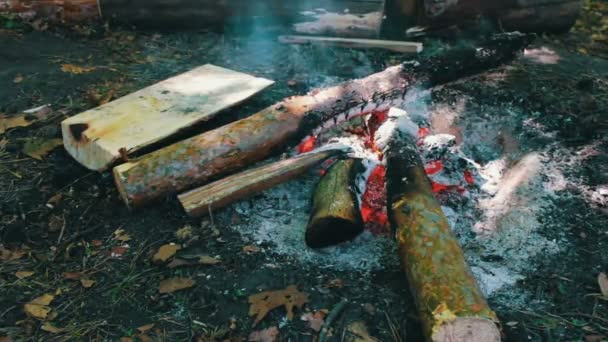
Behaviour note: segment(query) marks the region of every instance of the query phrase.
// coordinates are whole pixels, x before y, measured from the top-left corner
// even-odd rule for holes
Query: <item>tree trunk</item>
[[[363,224],[358,203],[354,189],[354,180],[361,165],[359,160],[349,159],[337,161],[320,180],[314,192],[312,204],[312,210],[305,237],[308,246],[314,248],[322,248],[341,243],[353,239],[363,231]]]
[[[334,87],[313,91],[307,95],[288,98],[249,117],[169,146],[114,168],[115,182],[123,199],[128,206],[140,206],[173,193],[193,188],[217,179],[262,160],[278,149],[305,136],[322,123],[334,120],[340,115],[347,118],[369,112],[386,110],[402,102],[410,88],[423,88],[445,83],[495,67],[512,60],[532,40],[529,36],[512,33],[497,35],[479,47],[458,49],[437,57],[432,57],[413,63],[405,63],[362,79],[350,81]]]
[[[451,232],[447,219],[434,195],[432,188],[421,161],[413,138],[406,133],[397,132],[389,143],[386,155],[387,167],[388,210],[391,226],[395,232],[399,248],[399,254],[408,279],[409,286],[417,305],[428,341],[473,342],[500,342],[500,332],[497,325],[498,321],[495,314],[489,307],[465,260],[463,252],[457,240]]]

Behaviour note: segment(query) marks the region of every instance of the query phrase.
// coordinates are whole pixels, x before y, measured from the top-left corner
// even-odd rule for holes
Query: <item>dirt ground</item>
[[[402,269],[391,260],[379,259],[379,267],[339,267],[281,252],[277,244],[240,230],[245,223],[255,222],[241,206],[269,203],[278,195],[269,192],[222,210],[212,220],[188,219],[173,197],[155,206],[130,212],[120,200],[110,173],[95,173],[82,168],[60,146],[37,160],[31,157],[32,138],[44,143],[61,137],[59,123],[66,118],[199,65],[210,63],[275,80],[277,84],[242,105],[182,134],[188,136],[253,113],[288,96],[376,72],[409,58],[394,53],[283,45],[275,41],[279,29],[268,25],[244,32],[148,32],[108,26],[37,29],[0,15],[0,115],[14,117],[33,107],[49,106],[25,115],[32,124],[0,132],[0,341],[102,340],[215,341],[246,341],[251,331],[278,326],[281,341],[314,341],[318,335],[301,316],[308,311],[331,310],[345,298],[348,307],[331,325],[334,340],[347,340],[346,327],[356,321],[364,321],[371,335],[382,341],[421,341],[419,324]],[[456,108],[461,99],[469,99],[458,124],[465,136],[474,136],[475,122],[504,122],[522,153],[544,149],[549,159],[564,161],[563,176],[568,182],[544,203],[535,234],[559,247],[550,253],[543,250],[526,259],[525,272],[512,284],[489,296],[490,305],[498,312],[507,341],[608,341],[608,298],[601,296],[597,275],[608,270],[608,7],[603,1],[586,1],[584,15],[570,34],[540,36],[527,54],[508,66],[431,91],[429,109]],[[261,291],[282,289],[295,284],[311,301],[289,321],[283,309],[273,310],[253,329],[247,297]],[[151,261],[161,244],[178,243],[187,247],[177,253],[183,258],[207,256],[205,264],[172,268]],[[51,294],[50,311],[43,320],[24,313],[25,305],[43,294]],[[176,276],[195,280],[195,286],[175,293],[159,294],[159,282]],[[466,152],[480,164],[489,157],[483,146],[468,145]],[[474,254],[475,233],[463,233],[469,255]],[[438,53],[450,43],[432,40],[428,53]],[[280,216],[285,231],[299,222]],[[510,263],[501,256],[484,254],[490,262]],[[78,69],[66,71],[65,64],[74,65]],[[530,122],[540,129],[531,134]]]

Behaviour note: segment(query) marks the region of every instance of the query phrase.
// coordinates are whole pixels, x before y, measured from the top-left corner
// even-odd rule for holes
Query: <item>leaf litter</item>
[[[255,326],[271,311],[279,307],[284,306],[287,312],[287,319],[292,320],[294,316],[293,308],[297,308],[300,309],[309,302],[308,294],[299,291],[296,285],[289,285],[286,289],[273,291],[267,291],[252,295],[249,298],[250,307],[249,314],[251,316],[256,316],[253,326]]]
[[[55,139],[33,138],[26,138],[24,146],[22,150],[23,153],[33,158],[38,160],[42,160],[46,155],[56,148],[63,145],[62,139]]]
[[[164,294],[168,293],[172,293],[178,291],[193,287],[197,283],[193,279],[189,278],[174,277],[176,278],[165,279],[160,282],[159,287],[159,293]]]
[[[280,334],[279,329],[275,326],[258,331],[255,331],[251,333],[248,337],[248,341],[259,342],[273,342],[278,341],[279,335]]]
[[[152,261],[156,263],[162,263],[167,261],[171,258],[181,249],[181,245],[175,244],[171,243],[173,244],[166,244],[161,246],[156,253],[152,256]]]
[[[52,310],[49,306],[53,300],[54,300],[55,296],[47,293],[40,296],[25,304],[24,307],[24,312],[29,316],[35,318],[41,319],[45,319],[50,314]]]

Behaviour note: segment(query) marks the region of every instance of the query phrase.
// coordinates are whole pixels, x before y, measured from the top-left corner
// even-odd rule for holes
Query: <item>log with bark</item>
[[[327,170],[325,175],[321,178],[314,191],[311,215],[306,229],[305,240],[308,246],[314,248],[321,248],[341,243],[353,239],[363,231],[363,224],[355,191],[354,181],[357,173],[362,166],[360,160],[353,159],[339,160]]]
[[[116,184],[125,203],[131,207],[140,206],[162,198],[169,194],[190,189],[220,178],[266,158],[279,149],[302,138],[324,123],[336,122],[338,117],[345,118],[388,109],[403,102],[408,92],[413,89],[417,91],[497,67],[514,59],[522,49],[533,39],[525,34],[509,33],[496,35],[479,46],[452,50],[440,56],[433,56],[395,66],[365,78],[346,82],[337,86],[313,91],[306,95],[288,98],[251,116],[216,129],[174,144],[116,167],[113,169]]]
[[[426,336],[429,341],[472,342],[489,342],[500,341],[500,334],[497,317],[488,305],[465,260],[463,252],[458,241],[451,232],[448,222],[432,190],[431,184],[418,153],[413,136],[409,133],[396,130],[389,142],[385,155],[387,166],[387,195],[389,219],[396,236],[401,260],[424,327]],[[397,120],[408,119],[403,117]]]
[[[179,195],[178,199],[189,216],[203,216],[234,202],[248,197],[290,180],[332,156],[340,153],[342,149],[326,149],[322,151],[312,152],[272,163],[242,172]]]

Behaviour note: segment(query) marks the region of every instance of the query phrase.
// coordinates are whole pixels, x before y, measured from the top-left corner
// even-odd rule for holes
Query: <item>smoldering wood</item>
[[[313,248],[322,248],[341,243],[353,239],[363,231],[363,223],[355,191],[355,177],[361,167],[361,160],[348,159],[338,161],[327,170],[326,174],[322,176],[315,189],[313,194],[311,214],[306,230],[305,237],[306,244]]]
[[[174,193],[190,189],[218,179],[264,159],[282,148],[301,139],[322,123],[335,118],[339,114],[369,112],[388,109],[403,102],[409,90],[414,89],[419,90],[448,82],[483,71],[511,61],[533,39],[529,36],[517,33],[496,35],[480,45],[450,51],[443,55],[428,57],[416,62],[407,62],[370,76],[328,88],[315,90],[306,95],[288,98],[251,116],[169,146],[113,168],[114,178],[122,198],[129,207],[141,206]]]
[[[432,190],[431,184],[418,153],[413,137],[406,133],[398,132],[392,137],[385,155],[387,163],[387,196],[389,220],[397,240],[399,256],[420,315],[428,341],[440,342],[498,342],[501,338],[496,314],[491,310],[467,264],[458,241],[452,233],[447,220]]]
[[[352,38],[326,37],[305,36],[294,35],[279,36],[279,41],[283,43],[294,44],[312,44],[350,48],[363,49],[380,49],[403,53],[414,54],[422,52],[423,44],[418,42],[395,41],[389,40],[364,39]]]
[[[208,214],[213,210],[219,209],[236,201],[248,198],[253,195],[290,180],[300,175],[330,157],[341,153],[341,150],[328,150],[324,151],[314,152],[275,162],[239,173],[179,195],[178,198],[186,212],[190,216],[203,216]]]

